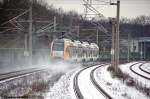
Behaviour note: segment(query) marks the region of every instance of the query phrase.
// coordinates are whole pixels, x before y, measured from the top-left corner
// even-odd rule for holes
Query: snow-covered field
[[[48,69],[47,70],[31,74],[32,75],[27,75],[22,77],[18,77],[17,79],[8,80],[7,82],[0,83],[0,99],[3,98],[22,98],[20,97],[24,98],[37,99],[45,98],[50,91],[54,89],[55,86],[53,85],[57,84],[57,82],[59,79],[65,75],[65,73],[75,68],[74,65],[70,66],[70,64],[58,63],[54,63],[56,64],[50,64]],[[66,81],[68,77],[64,80]],[[53,89],[50,88],[54,87],[53,88]],[[42,68],[44,68],[43,66]],[[53,99],[55,99],[54,97]]]
[[[73,88],[73,80],[76,73],[83,68],[80,64],[65,64],[59,63],[49,70],[43,73],[37,74],[35,72],[35,75],[29,77],[25,77],[14,81],[2,84],[0,84],[0,93],[1,95],[10,96],[24,96],[28,95],[34,99],[62,99],[76,99],[76,97]],[[130,86],[125,83],[127,82],[123,80],[118,78],[113,78],[110,73],[107,69],[109,65],[108,65],[98,68],[94,73],[94,75],[95,79],[102,88],[110,95],[115,99],[150,99],[148,96],[134,86]],[[90,82],[90,73],[96,66],[90,68],[83,72],[79,76],[79,82],[80,86],[79,87],[85,99],[96,99],[95,95],[99,95],[97,90],[92,84],[92,82]],[[142,86],[143,86],[150,89],[150,81],[147,80],[133,73],[129,68],[132,64],[135,64],[135,61],[130,63],[120,65],[120,69],[126,74],[133,78],[134,81]],[[147,63],[142,66],[142,68],[148,70],[146,71],[150,71],[150,63]],[[133,68],[135,69],[139,72],[138,68]],[[39,86],[43,86],[41,90]]]
[[[61,77],[57,83],[56,82],[52,88],[51,87],[48,93],[46,94],[45,99],[75,99],[75,95],[74,97],[73,92],[71,85],[74,83],[72,81],[74,76],[76,73],[78,71],[83,68],[81,66],[80,64],[72,64],[72,66],[75,66],[74,69],[72,69]]]
[[[142,92],[138,90],[134,87],[132,86],[128,86],[125,81],[122,80],[117,78],[112,78],[111,74],[107,71],[107,69],[108,65],[104,67],[102,67],[100,68],[95,71],[94,76],[96,80],[103,89],[107,92],[115,99],[150,99],[150,97],[147,96]],[[72,71],[66,74],[62,77],[61,78],[54,86],[47,95],[46,98],[47,99],[50,97],[52,97],[49,99],[76,99],[76,97],[73,88],[73,81],[74,75],[81,69],[77,69],[77,70]],[[90,78],[85,76],[89,76],[90,72],[91,72],[92,68],[85,71],[86,72],[81,73],[81,75],[79,78],[79,85],[80,83],[82,87],[78,87],[81,89],[81,93],[82,93],[84,97],[87,97],[84,99],[97,99],[94,97],[95,95],[92,96],[92,92],[94,94],[98,93],[97,92],[96,88],[94,89],[92,84],[87,84],[91,82],[88,81],[89,79]],[[131,62],[133,63],[129,63],[120,65],[120,66],[124,73],[128,73],[130,71],[128,67],[136,62]],[[136,79],[136,76],[131,74],[130,76]],[[142,67],[148,68],[148,66],[144,66]],[[146,81],[142,79],[144,83]],[[149,64],[144,64],[147,65]]]
[[[123,72],[130,75],[132,78],[133,76],[133,79],[137,81],[137,82],[142,84],[142,86],[146,86],[146,87],[150,88],[150,80],[148,80],[144,78],[143,78],[136,74],[132,72],[129,68],[130,65],[126,64],[122,65],[120,67]],[[137,65],[133,66],[133,68],[137,73],[141,73],[140,74],[145,76],[150,77],[150,75],[145,73],[145,72],[142,71],[138,68],[139,64],[135,64]],[[143,65],[142,68],[145,70],[147,70],[147,67],[150,66],[150,63],[147,63]],[[132,63],[131,62],[131,64],[132,64]],[[133,62],[133,64],[134,64],[134,63]],[[141,62],[141,64],[142,64],[142,63]],[[145,68],[146,69],[144,69],[144,68]],[[149,72],[150,72],[150,71],[149,70]]]
[[[148,97],[144,94],[135,88],[131,86],[127,86],[127,83],[126,85],[125,81],[122,80],[117,78],[112,78],[112,77],[108,71],[107,72],[107,67],[109,66],[104,66],[106,67],[102,67],[97,70],[95,74],[95,76],[96,80],[103,89],[107,92],[115,99],[149,99],[149,97]],[[121,71],[122,69],[126,74],[126,72],[130,72],[130,73],[133,73],[129,70],[129,66],[130,66],[135,63],[127,63],[129,64],[124,64],[119,67],[121,67]],[[131,75],[134,79],[135,77]]]
[[[143,64],[142,68],[148,72],[150,72],[150,63],[145,63],[147,64]]]
[[[81,73],[79,76],[78,81],[80,90],[82,93],[84,98],[87,99],[99,99],[103,98],[101,99],[105,98],[95,87],[91,81],[90,76],[91,71],[98,66],[93,66],[95,67],[91,67],[87,69],[82,72]]]

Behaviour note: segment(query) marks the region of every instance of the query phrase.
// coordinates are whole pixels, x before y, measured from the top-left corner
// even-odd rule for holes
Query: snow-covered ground
[[[34,73],[30,75],[22,76],[16,78],[18,79],[12,79],[4,82],[4,81],[0,83],[0,99],[3,98],[9,98],[13,97],[15,98],[24,97],[28,97],[32,99],[38,99],[45,98],[46,95],[47,97],[47,93],[51,92],[51,96],[53,91],[52,90],[56,87],[58,79],[59,80],[64,79],[65,76],[66,75],[65,73],[74,69],[77,64],[70,66],[70,64],[58,63],[53,63],[55,64],[50,64],[45,67],[41,66],[40,68],[47,68],[47,70]],[[70,80],[68,79],[69,73],[67,77],[64,81]],[[60,84],[58,85],[60,85],[59,87],[62,85]],[[57,98],[52,98],[54,99],[56,99]],[[50,99],[51,99],[51,97],[49,97]],[[48,66],[49,68],[46,67]],[[57,95],[57,90],[56,93]],[[61,79],[61,75],[62,77]]]
[[[85,99],[100,99],[103,98],[101,99],[105,98],[97,89],[96,87],[95,89],[95,87],[91,81],[90,76],[91,71],[98,66],[93,66],[95,67],[91,67],[87,69],[82,72],[81,73],[78,78],[79,87],[82,94]]]
[[[137,90],[133,87],[128,86],[122,81],[116,78],[112,78],[110,74],[107,70],[107,67],[109,66],[104,66],[106,67],[102,67],[97,70],[96,71],[95,76],[96,80],[103,89],[107,92],[115,99],[150,99],[147,97],[141,92]],[[129,68],[130,65],[134,64],[132,63],[127,63],[129,64],[124,64],[120,67],[123,67],[128,68],[128,69],[124,70],[126,69],[122,69],[125,71],[130,71]]]
[[[143,68],[145,71],[150,72],[150,63],[145,63],[147,64],[143,64],[142,68]]]
[[[49,88],[47,88],[47,90],[41,93],[30,94],[32,95],[30,96],[38,94],[36,95],[38,96],[33,98],[37,98],[39,96],[41,96],[46,99],[76,99],[76,98],[73,87],[73,81],[75,74],[83,68],[80,64],[61,64],[61,63],[56,65],[48,72],[43,74],[37,77],[40,81],[39,77],[46,80],[51,79],[49,83],[48,81]],[[146,96],[143,92],[138,90],[134,87],[132,86],[128,86],[125,81],[122,80],[117,78],[112,78],[112,77],[109,71],[108,73],[107,67],[110,65],[106,65],[99,68],[94,72],[94,77],[95,79],[102,88],[111,96],[115,99],[150,99],[150,97]],[[101,99],[105,99],[93,85],[90,79],[90,74],[93,69],[97,67],[96,65],[95,67],[91,67],[87,69],[80,74],[78,79],[79,87],[84,98],[87,99],[99,99],[101,96]],[[131,77],[137,82],[138,82],[143,86],[150,88],[150,81],[147,80],[133,73],[129,68],[131,65],[136,63],[137,62],[133,62],[129,63],[120,65],[120,69],[124,72],[123,73],[127,74]],[[11,95],[12,95],[17,92],[17,94],[21,95],[26,93],[29,94],[29,91],[32,91],[32,89],[27,89],[26,88],[27,85],[22,84],[21,87],[26,89],[24,90],[19,93],[16,91],[22,89],[18,87],[20,89],[15,88],[14,90],[5,90]],[[16,87],[25,80],[28,81],[27,84],[32,85],[34,85],[30,83],[35,81],[29,81],[26,79],[21,80],[23,81],[15,81],[11,83],[0,85],[1,88],[6,89],[6,88],[11,87],[10,84]],[[147,63],[143,65],[142,68],[147,70],[149,73],[150,69],[150,63]],[[59,79],[53,84],[51,84],[51,81],[56,77]],[[134,69],[138,71],[140,73],[145,75],[145,73],[141,72],[138,68],[134,67]],[[35,76],[36,78],[36,75],[32,77],[28,77],[30,78],[29,80],[35,79],[34,80],[36,81]],[[57,77],[57,73],[58,75],[60,72],[62,76]],[[4,91],[1,89],[0,93]],[[17,86],[16,82],[19,82]],[[56,76],[54,75],[52,74],[56,74]]]
[[[115,99],[150,99],[150,97],[147,96],[142,92],[138,90],[134,87],[130,86],[127,85],[124,81],[117,78],[112,78],[111,74],[107,71],[108,64],[107,66],[101,67],[94,72],[94,75],[95,79],[102,88],[110,95]],[[72,72],[67,73],[63,76],[61,78],[54,86],[46,96],[46,99],[76,99],[76,98],[73,87],[73,79],[76,73],[83,68],[79,68],[75,70],[70,71]],[[90,80],[90,72],[96,67],[92,67],[82,72],[79,76],[79,87],[84,98],[87,99],[99,99],[100,96],[101,98],[102,99],[106,99],[103,97],[101,97],[96,88],[95,88]],[[130,66],[136,62],[132,62],[130,63],[120,65],[120,67],[123,71],[123,72],[128,74],[135,79],[141,79],[138,81],[143,80],[141,81],[146,82],[146,80],[142,78],[136,78],[136,77],[135,73],[134,76],[130,70],[129,71],[129,66]],[[146,65],[141,68],[149,68],[149,63],[147,63]],[[148,84],[147,86],[149,86],[148,81],[147,83],[142,83],[144,84]]]
[[[141,86],[145,86],[149,88],[150,88],[150,80],[148,80],[132,72],[129,68],[131,65],[129,64],[134,64],[134,61],[133,63],[125,64],[121,65],[120,67],[123,72],[130,75],[132,77],[134,77],[132,78],[138,82],[139,83],[143,85]],[[133,71],[134,69],[137,73],[141,73],[140,74],[145,76],[150,77],[150,75],[144,72],[139,69],[139,65],[142,64],[142,63],[138,64],[137,64],[133,66]],[[147,70],[148,67],[149,69],[150,63],[147,63],[145,64],[141,67],[145,70]]]
[[[45,99],[75,99],[75,95],[74,97],[73,92],[70,86],[73,84],[72,80],[74,76],[76,73],[77,72],[81,69],[83,68],[78,64],[74,65],[76,66],[76,68],[72,69],[60,78],[58,82],[54,84],[55,85],[51,88],[50,89],[48,93],[46,94]],[[74,66],[73,64],[72,66]]]

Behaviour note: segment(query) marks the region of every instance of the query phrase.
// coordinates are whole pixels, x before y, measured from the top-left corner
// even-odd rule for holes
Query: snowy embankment
[[[91,78],[90,74],[91,76],[91,71],[100,65],[96,65],[98,66],[94,66],[86,69],[80,73],[78,79],[78,84],[80,85],[78,85],[83,97],[86,99],[102,99],[106,97],[98,91],[100,90],[96,90],[98,89],[94,86],[92,80],[91,82]]]
[[[112,78],[111,73],[110,75],[110,71],[109,73],[107,69],[109,67],[107,66],[103,67],[100,67],[100,68],[96,70],[95,75],[94,75],[96,80],[103,89],[107,92],[115,99],[149,99],[149,97],[148,97],[143,93],[135,88],[136,87],[129,86],[125,83],[127,82],[117,78]],[[122,71],[124,72],[122,73],[130,74],[128,75],[138,80],[138,79],[140,80],[138,81],[143,80],[143,82],[146,82],[146,80],[142,78],[138,78],[140,77],[136,78],[135,74],[132,74],[132,73],[129,69],[130,66],[136,62],[131,62],[133,63],[124,64],[120,66]],[[146,84],[148,84],[147,82]]]
[[[103,66],[97,69],[94,73],[94,75],[95,79],[98,83],[112,98],[117,99],[149,99],[149,97],[141,91],[136,89],[135,86],[132,86],[128,85],[126,80],[130,80],[128,78],[123,80],[123,79],[116,78],[112,77],[110,72],[107,69],[109,65],[105,66]],[[46,99],[76,99],[76,98],[73,87],[73,81],[75,74],[83,67],[78,66],[78,68],[69,70],[70,71],[66,73],[58,80],[57,84],[56,82],[52,88],[48,88],[50,89],[48,93],[45,96]],[[96,98],[92,97],[89,96],[93,93],[95,94],[97,90],[95,92],[92,87],[94,85],[90,84],[87,84],[87,81],[90,77],[87,77],[90,73],[93,68],[89,69],[86,69],[88,70],[80,74],[82,74],[79,78],[79,86],[81,90],[82,88],[81,93],[84,94],[82,95],[87,97],[85,99],[94,99]],[[146,81],[142,78],[136,78],[137,75],[133,74],[132,73],[129,69],[129,67],[133,64],[135,64],[135,62],[131,62],[133,63],[129,63],[120,65],[120,67],[123,72],[123,73],[127,74],[131,77],[136,80],[140,79],[139,81],[145,82]],[[145,64],[142,68],[145,68],[147,71],[149,68],[149,64]],[[150,85],[147,83],[141,83],[143,84],[147,84],[148,87]],[[84,85],[86,86],[84,89]],[[91,94],[90,95],[90,90],[91,92]],[[84,91],[87,90],[89,91]],[[85,80],[86,78],[87,80]],[[87,87],[88,85],[88,89]],[[89,81],[90,83],[90,80]],[[83,87],[80,87],[81,86]]]
[[[57,86],[57,82],[62,80],[62,78],[64,82],[65,81],[69,80],[68,77],[70,74],[65,74],[65,73],[74,69],[75,68],[74,65],[70,66],[70,64],[54,63],[56,64],[51,64],[47,65],[48,68],[46,70],[31,74],[32,75],[22,76],[24,77],[19,77],[16,79],[6,81],[8,82],[0,83],[0,99],[3,98],[21,98],[38,99],[45,98],[46,95],[47,97],[47,93],[52,92],[49,94],[51,94],[50,96],[52,96],[53,92],[52,90]],[[58,91],[60,89],[59,87],[63,84],[59,84],[61,85],[58,87]],[[42,68],[44,68],[42,64],[41,67]],[[67,77],[65,80],[65,76],[67,75]],[[55,92],[56,94],[56,98],[57,96],[57,92]],[[53,98],[49,97],[49,99],[51,99]],[[65,87],[66,88],[67,84]],[[55,98],[54,98],[53,99],[57,99]]]
[[[58,82],[56,82],[52,88],[50,88],[49,92],[46,94],[45,99],[75,99],[75,98],[72,94],[72,90],[71,92],[72,89],[70,87],[72,83],[73,85],[72,78],[73,80],[73,75],[75,75],[77,71],[79,71],[82,67],[78,64],[77,64],[73,66],[72,64],[73,67],[76,66],[76,68],[71,70],[65,74],[60,78]]]
[[[145,86],[150,88],[150,80],[148,80],[134,73],[130,70],[130,65],[126,64],[125,65],[121,65],[120,67],[124,73],[128,74],[132,77],[133,77],[134,80],[136,80],[136,82],[141,83],[142,86]],[[139,67],[140,64],[137,64],[133,66],[132,69],[138,73],[144,76],[149,77],[150,77],[150,75],[140,70]],[[148,65],[150,65],[149,63],[145,63],[147,64],[143,64],[142,67],[144,70],[147,70]]]
[[[58,82],[54,84],[54,86],[50,89],[45,98],[48,99],[76,99],[76,98],[73,87],[74,86],[73,81],[76,74],[78,72],[83,68],[79,66],[79,67],[73,70],[72,70],[61,77]],[[93,67],[87,69],[81,73],[78,79],[79,87],[85,99],[99,99],[99,97],[103,97],[101,93],[99,93],[99,92],[93,85],[90,79],[90,74],[93,69],[97,67],[97,66]]]

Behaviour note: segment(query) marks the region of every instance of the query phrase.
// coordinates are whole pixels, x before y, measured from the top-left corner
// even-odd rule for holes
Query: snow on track
[[[105,67],[101,67],[95,71],[95,79],[98,83],[103,89],[104,90],[108,93],[110,94],[113,99],[149,99],[149,98],[145,96],[145,95],[134,88],[129,86],[125,86],[127,85],[125,84],[120,80],[116,78],[112,78],[110,74],[107,70],[107,67],[109,66],[103,66]],[[129,66],[131,66],[133,64],[135,64],[135,62],[133,63],[124,64],[120,67],[125,67],[124,71],[128,71],[132,72],[129,70]]]
[[[101,99],[99,98],[103,99],[107,98],[101,94],[97,89],[96,87],[95,89],[95,87],[91,81],[90,76],[91,71],[98,66],[93,66],[95,67],[91,67],[86,69],[82,72],[80,74],[78,78],[79,87],[82,94],[85,99]]]
[[[134,65],[130,67],[134,73],[135,72],[138,75],[146,79],[150,80],[150,74],[147,73],[143,71],[142,71],[144,69],[142,67],[143,66],[143,63],[141,63],[140,65]],[[141,69],[140,68],[141,68]],[[142,70],[141,70],[142,69]],[[145,69],[144,70],[145,70]]]
[[[36,72],[38,72],[46,70],[47,69],[37,69],[35,68],[33,69],[29,70],[31,69],[25,70],[24,70],[13,72],[8,73],[4,74],[1,74],[0,77],[0,83],[2,83],[12,80],[22,77],[30,75]]]
[[[131,65],[137,63],[135,62],[131,62],[133,63],[121,65],[120,67],[123,72],[130,75],[132,77],[142,84],[142,85],[150,88],[150,80],[148,80],[144,78],[143,78],[140,76],[131,71],[130,68]],[[138,63],[140,64],[135,64],[137,65],[133,66],[135,71],[138,71],[141,75],[145,75],[145,73],[144,73],[140,70],[139,69],[139,65],[143,64],[142,63]],[[147,63],[147,66],[149,64],[150,66],[150,63]]]
[[[150,74],[150,64],[148,63],[146,63],[142,65],[141,68],[142,69],[146,72],[148,73],[146,74]]]

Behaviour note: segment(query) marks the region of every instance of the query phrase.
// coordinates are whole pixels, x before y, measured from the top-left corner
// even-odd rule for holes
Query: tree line
[[[91,23],[91,20],[88,20],[83,18],[82,15],[81,15],[74,11],[65,12],[64,10],[60,8],[56,9],[53,5],[48,5],[48,3],[44,0],[32,0],[32,2],[29,0],[4,0],[0,2],[0,26],[1,26],[0,31],[5,31],[1,33],[2,36],[8,33],[16,33],[17,30],[15,31],[10,30],[6,31],[4,30],[6,29],[1,27],[9,27],[13,25],[11,24],[6,24],[2,26],[1,25],[2,24],[6,22],[29,8],[32,3],[33,9],[33,22],[37,20],[43,20],[41,21],[49,20],[53,20],[54,16],[56,16],[58,24],[57,26],[60,27],[67,27],[71,28],[74,26],[80,26],[79,33],[80,31],[80,39],[85,39],[85,37],[91,35],[94,31],[86,30],[88,31],[83,31],[80,29],[84,29],[95,28],[96,26]],[[150,22],[146,20],[150,20],[150,16],[140,16],[134,19],[121,18],[120,23],[120,34],[122,35],[126,35],[130,34],[131,36],[135,38],[138,37],[150,36]],[[93,18],[92,22],[93,21],[94,21],[101,24],[107,29],[111,36],[111,28],[110,19],[112,18],[106,18],[102,20],[97,20]],[[28,32],[28,24],[26,23],[20,23],[24,26],[25,30],[26,31],[21,31],[22,34],[24,34]],[[19,20],[28,20],[29,17],[29,13],[27,13],[19,18]],[[33,25],[39,28],[40,28],[41,25],[45,25],[42,23],[40,23],[40,27],[38,23],[33,23]],[[94,40],[96,43],[95,39],[96,35],[94,33],[93,36],[89,37],[88,39]],[[100,32],[99,34],[105,34],[101,32]]]

